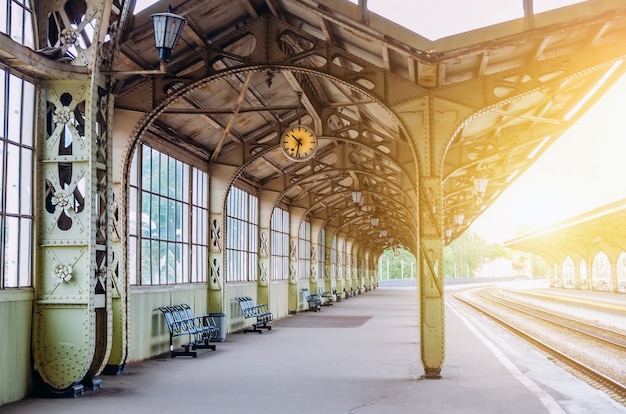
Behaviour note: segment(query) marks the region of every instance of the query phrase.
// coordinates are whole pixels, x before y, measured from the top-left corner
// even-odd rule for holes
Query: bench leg
[[[205,349],[216,350],[216,345],[214,344],[210,344],[210,338],[206,337],[201,341],[203,342],[193,344],[192,349]]]
[[[255,332],[261,334],[263,333],[262,329],[259,329],[259,327],[257,324],[253,324],[252,327],[253,328],[244,328],[243,332],[244,334],[248,332]]]
[[[263,329],[270,330],[273,328],[269,325],[267,325],[267,321],[263,323],[256,323],[251,325],[251,328],[244,328],[243,332],[244,334],[248,332],[255,332],[261,334],[263,333]]]
[[[190,348],[191,344],[185,344],[187,345],[183,345],[183,347],[184,351],[177,351],[173,350],[172,344],[170,347],[170,356],[171,358],[175,358],[177,356],[190,356],[193,358],[197,358],[197,352],[191,351],[190,352]]]

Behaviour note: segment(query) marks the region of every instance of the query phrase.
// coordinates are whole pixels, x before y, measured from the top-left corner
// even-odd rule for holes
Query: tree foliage
[[[521,262],[520,257],[514,257],[512,250],[496,243],[490,244],[475,232],[467,231],[444,248],[443,257],[444,278],[471,278],[482,269],[483,264],[502,258],[516,262]],[[417,273],[415,257],[409,251],[402,249],[384,251],[378,262],[379,275],[380,279],[404,279],[416,277]],[[532,262],[532,272],[541,275],[547,272],[545,261],[534,255],[529,255]]]
[[[470,231],[466,231],[460,236],[444,248],[444,277],[451,278],[465,278],[474,277],[475,272],[481,269],[483,264],[500,258],[511,259],[511,251],[500,244],[489,244],[476,233]]]

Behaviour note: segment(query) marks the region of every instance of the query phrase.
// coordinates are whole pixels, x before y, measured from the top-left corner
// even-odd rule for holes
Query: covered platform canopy
[[[525,251],[542,257],[552,265],[551,279],[554,286],[560,286],[626,292],[626,200],[622,199],[544,228],[536,230],[505,242],[505,247]]]
[[[626,3],[618,0],[589,0],[555,10],[534,14],[531,0],[520,0],[524,17],[432,41],[369,11],[365,0],[162,0],[134,15],[135,0],[78,0],[34,2],[7,1],[14,18],[5,22],[10,34],[0,34],[0,69],[33,82],[37,89],[34,173],[40,185],[33,193],[33,284],[33,299],[24,301],[22,315],[33,310],[32,337],[33,359],[44,382],[57,390],[96,378],[106,366],[123,367],[127,360],[147,358],[162,349],[130,336],[130,319],[152,339],[148,318],[157,303],[176,294],[180,273],[148,275],[166,287],[141,290],[130,301],[131,280],[137,281],[143,205],[135,206],[143,178],[137,172],[137,148],[146,142],[168,159],[194,167],[207,182],[192,189],[207,196],[188,203],[206,214],[188,246],[206,256],[186,281],[190,297],[211,312],[225,312],[238,291],[271,305],[279,318],[297,310],[300,287],[333,289],[345,280],[358,291],[375,284],[378,256],[387,249],[402,247],[416,255],[415,270],[420,279],[421,358],[427,377],[438,377],[444,358],[443,247],[459,236],[553,143],[626,72]],[[244,237],[228,228],[228,197],[234,187],[258,199],[257,230],[247,239],[258,254],[237,283],[228,283],[226,243]],[[151,15],[168,11],[186,19],[175,49],[157,55]],[[288,212],[285,279],[272,280],[272,216],[279,209]],[[299,161],[281,147],[283,132],[305,125],[313,134],[317,149]],[[177,233],[163,236],[147,225],[146,246],[176,245]],[[303,238],[315,265],[299,265],[297,251]],[[157,248],[143,256],[146,268],[168,258]],[[180,201],[151,188],[143,192],[158,201]],[[341,260],[331,266],[332,245],[336,240]],[[311,232],[300,232],[306,222]]]

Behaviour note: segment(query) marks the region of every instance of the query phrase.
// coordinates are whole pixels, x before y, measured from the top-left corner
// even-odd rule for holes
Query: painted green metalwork
[[[110,174],[108,167],[111,150],[107,122],[110,107],[108,97],[98,81],[97,69],[90,78],[83,81],[54,80],[42,84],[41,91],[38,142],[41,152],[41,166],[38,175],[42,188],[37,199],[41,214],[38,223],[37,266],[32,340],[34,361],[39,376],[52,390],[61,391],[77,387],[80,382],[92,387],[97,386],[96,378],[103,368],[111,350],[111,278],[109,274],[111,221],[109,211],[111,205]],[[68,16],[62,1],[46,3],[38,17],[40,32],[45,28],[59,37],[55,46],[64,51],[72,50],[77,57],[72,65],[97,67],[97,38],[81,43],[82,29],[88,25],[94,27],[97,35],[105,13],[105,2],[90,2],[78,24],[75,16]],[[46,22],[48,13],[55,16],[53,31]],[[89,44],[83,49],[81,44]]]

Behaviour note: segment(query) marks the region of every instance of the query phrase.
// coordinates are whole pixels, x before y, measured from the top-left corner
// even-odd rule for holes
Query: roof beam
[[[228,123],[224,129],[222,136],[211,157],[211,162],[214,162],[217,158],[228,136],[236,118],[241,108],[241,105],[245,99],[252,76],[253,72],[249,72],[246,77],[241,89],[240,93],[236,101],[233,113]]]

